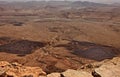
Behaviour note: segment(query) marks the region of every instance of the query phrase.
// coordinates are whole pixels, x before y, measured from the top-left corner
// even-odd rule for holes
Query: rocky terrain
[[[74,2],[66,1],[51,1],[45,2],[46,1],[21,2],[6,2],[2,1],[4,2],[0,2],[0,77],[120,77],[119,63],[120,57],[120,38],[120,6],[113,4],[104,4],[89,2],[84,2],[78,1]]]
[[[48,74],[46,74],[45,71],[44,73],[40,67],[27,67],[17,63],[11,63],[11,64],[5,61],[1,61],[0,64],[0,77],[110,77],[110,76],[114,77],[118,77],[120,76],[119,72],[120,72],[119,68],[120,70],[120,58],[116,57],[116,58],[111,59],[113,60],[105,60],[101,62],[97,62],[88,64],[83,66],[81,66],[81,68],[77,70],[69,69],[65,71],[60,73],[61,72],[56,72]]]

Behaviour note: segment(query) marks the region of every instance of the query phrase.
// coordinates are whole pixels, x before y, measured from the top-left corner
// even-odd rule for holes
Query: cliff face
[[[69,69],[65,71],[60,73],[59,71],[59,73],[55,72],[52,73],[47,75],[40,67],[32,67],[22,66],[21,64],[15,63],[9,63],[5,61],[1,61],[0,64],[0,77],[120,77],[120,59],[119,57],[115,57],[117,58],[113,58],[112,60],[106,60],[99,62],[97,62],[89,64],[86,65],[81,67],[80,69],[76,70]]]

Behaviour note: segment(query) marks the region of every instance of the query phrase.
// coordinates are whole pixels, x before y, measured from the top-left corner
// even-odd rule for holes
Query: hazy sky
[[[114,3],[119,2],[120,4],[120,0],[78,0],[81,1],[87,1],[96,2],[109,3]],[[32,1],[30,0],[0,0],[1,1]],[[38,0],[32,0],[35,1],[40,1]],[[74,1],[76,0],[72,0],[70,1]],[[49,1],[50,0],[48,0],[48,1]],[[56,0],[56,1],[57,1],[58,0]],[[70,0],[68,0],[68,1],[69,1]]]

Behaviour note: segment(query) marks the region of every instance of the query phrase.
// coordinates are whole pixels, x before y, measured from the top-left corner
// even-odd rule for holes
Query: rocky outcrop
[[[52,74],[48,74],[47,77],[61,77],[61,74],[59,73],[50,73]]]
[[[24,66],[20,64],[16,63],[9,63],[5,61],[1,61],[0,64],[0,77],[91,77],[93,76],[89,73],[84,71],[80,71],[69,69],[64,72],[60,73],[53,73],[46,75],[46,73],[42,71],[43,70],[39,67],[30,67]]]
[[[84,66],[81,69],[77,70],[69,69],[63,72],[52,72],[54,73],[46,74],[45,71],[44,73],[40,67],[30,67],[24,66],[20,64],[16,63],[9,63],[5,61],[1,61],[0,64],[0,77],[120,77],[120,59],[119,57],[115,57],[117,58],[113,58],[112,60],[107,60],[99,62],[92,63]]]
[[[80,68],[82,69],[79,70],[83,70],[86,71],[91,72],[92,76],[95,77],[120,77],[120,57],[116,57],[111,60],[105,60],[100,62],[96,62],[94,63],[88,64]]]
[[[112,59],[112,60],[105,63],[102,63],[104,64],[100,66],[100,67],[95,69],[95,72],[98,74],[102,77],[120,77],[120,58],[116,58]]]
[[[93,76],[89,73],[84,71],[81,71],[71,70],[70,69],[62,73],[63,75],[63,77],[91,77]]]
[[[62,73],[52,73],[47,75],[47,77],[93,77],[90,73],[83,71],[81,71],[69,69],[64,72]]]
[[[42,71],[43,70],[39,67],[30,67],[22,66],[21,64],[15,63],[11,63],[11,64],[5,61],[1,61],[0,64],[0,77],[40,77],[38,76],[46,75],[46,73]]]

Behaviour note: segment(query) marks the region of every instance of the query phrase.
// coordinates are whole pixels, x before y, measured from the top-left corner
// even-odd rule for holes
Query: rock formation
[[[120,58],[115,58],[110,61],[103,63],[100,67],[95,69],[95,72],[101,76],[102,77],[120,77]]]
[[[0,64],[0,77],[120,77],[120,59],[119,57],[115,57],[117,58],[113,58],[112,60],[105,60],[101,62],[97,62],[89,64],[84,66],[80,69],[77,70],[69,69],[63,72],[54,72],[50,74],[47,74],[43,71],[42,70],[40,67],[30,67],[24,66],[20,64],[16,63],[9,63],[5,61],[1,61]]]
[[[30,67],[22,66],[21,64],[15,63],[9,63],[5,61],[1,61],[0,64],[0,77],[39,77],[41,75],[46,75],[46,73],[42,71],[43,70],[39,67]]]

